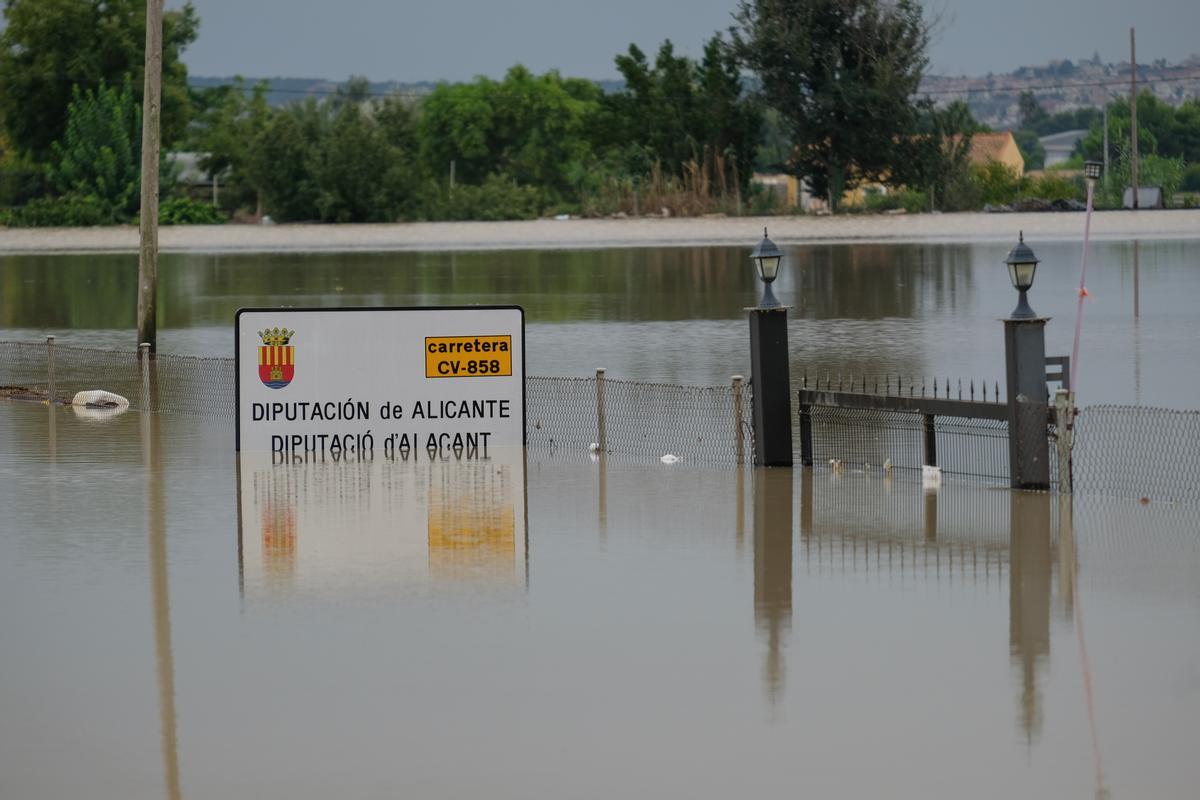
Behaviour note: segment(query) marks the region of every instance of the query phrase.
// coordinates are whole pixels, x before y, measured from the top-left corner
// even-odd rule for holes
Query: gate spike
[[[842,391],[843,387],[843,382],[841,373],[840,372],[838,378],[839,376],[838,391]]]
[[[1000,402],[999,397],[998,382],[995,382],[994,387],[994,396],[996,402]]]
[[[958,393],[958,399],[962,401],[962,388],[961,379],[958,379],[957,383]]]
[[[951,379],[947,378],[946,383],[946,390],[945,395],[948,400],[950,396],[950,380]]]
[[[807,389],[808,387],[808,381],[807,370],[805,369],[803,373],[802,384],[802,388]]]
[[[926,383],[924,375],[922,378],[922,397],[926,397]]]
[[[878,381],[877,376],[875,380],[873,394],[879,395],[878,394]]]
[[[936,378],[934,381],[933,388],[934,398],[938,398],[938,386]]]
[[[969,388],[970,398],[973,402],[975,398],[975,391],[974,382],[971,378]]]

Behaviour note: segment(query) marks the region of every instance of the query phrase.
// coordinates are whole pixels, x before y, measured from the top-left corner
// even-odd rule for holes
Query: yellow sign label
[[[449,337],[425,337],[425,370],[427,378],[512,376],[512,337],[508,335],[476,335]]]

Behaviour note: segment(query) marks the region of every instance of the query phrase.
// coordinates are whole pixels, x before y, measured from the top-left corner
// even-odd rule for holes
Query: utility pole
[[[1107,105],[1108,107],[1108,100],[1106,97],[1103,108],[1103,158],[1104,170],[1103,174],[1107,180],[1109,173],[1109,141],[1108,118]]]
[[[1136,58],[1135,29],[1131,27],[1130,33],[1131,53],[1131,94],[1130,98],[1131,112],[1131,173],[1132,195],[1132,206],[1135,211],[1139,208],[1138,189],[1138,136],[1137,113],[1137,73]]]
[[[140,227],[137,314],[138,322],[137,343],[149,342],[151,352],[156,352],[156,311],[158,244],[158,207],[160,140],[161,81],[162,71],[162,24],[164,0],[147,0],[142,140]]]

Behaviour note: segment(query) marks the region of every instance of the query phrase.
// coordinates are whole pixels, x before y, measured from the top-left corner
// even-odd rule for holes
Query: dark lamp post
[[[1021,232],[1019,243],[1011,250],[1006,259],[1012,284],[1019,292],[1019,302],[1010,317],[1014,319],[1032,319],[1037,317],[1036,313],[1030,306],[1027,299],[1027,293],[1033,283],[1036,270],[1039,261],[1030,248],[1023,242],[1023,232]]]
[[[1084,161],[1084,174],[1086,179],[1090,181],[1098,180],[1101,177],[1103,169],[1103,163],[1098,161]]]
[[[765,286],[759,308],[778,308],[781,304],[774,295],[770,284],[776,279],[783,254],[778,248],[767,236],[767,229],[764,227],[764,236],[752,252],[750,257],[755,263],[758,274]]]

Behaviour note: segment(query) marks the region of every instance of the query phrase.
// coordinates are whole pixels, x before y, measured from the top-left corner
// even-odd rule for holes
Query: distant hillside
[[[1094,58],[1081,61],[1053,61],[1046,65],[1022,67],[1008,74],[990,74],[981,77],[930,75],[922,82],[921,92],[927,93],[941,105],[959,99],[965,100],[978,120],[997,129],[1018,125],[1018,98],[1021,92],[1032,89],[1048,113],[1100,106],[1114,97],[1128,94],[1130,71],[1129,62],[1103,63]],[[1200,56],[1193,56],[1183,63],[1171,64],[1161,60],[1148,64],[1138,64],[1138,83],[1141,90],[1150,89],[1160,99],[1172,105],[1200,96]],[[335,93],[343,83],[320,78],[268,77],[268,103],[282,105],[309,97],[321,98]],[[415,98],[428,93],[439,83],[431,81],[401,82],[370,82],[370,92],[377,96],[399,94]],[[198,88],[232,84],[233,78],[189,77],[189,84]],[[624,86],[621,80],[603,80],[596,82],[604,92],[618,91]],[[254,85],[261,78],[246,78],[247,85]],[[747,86],[752,87],[755,81],[747,80]]]
[[[1043,66],[1023,67],[1009,74],[978,77],[929,75],[922,83],[921,91],[929,93],[940,105],[959,99],[965,100],[978,120],[995,128],[1015,127],[1018,123],[1018,97],[1022,91],[1032,90],[1045,110],[1051,114],[1089,107],[1100,107],[1116,96],[1128,96],[1130,85],[1130,66],[1128,62],[1101,63],[1097,57],[1083,61],[1055,61]],[[1181,64],[1169,64],[1163,60],[1137,65],[1138,91],[1151,90],[1160,100],[1176,106],[1188,99],[1200,96],[1200,56],[1193,56]]]

